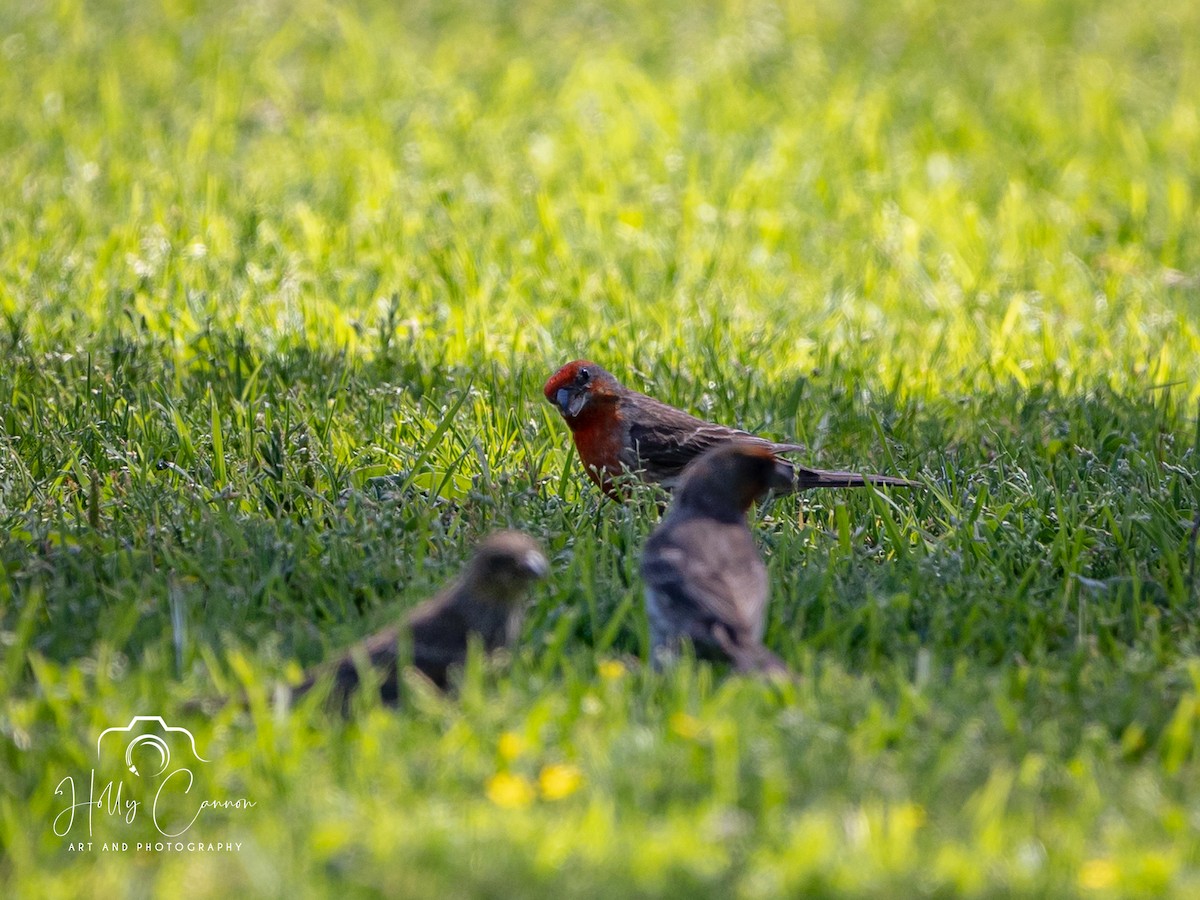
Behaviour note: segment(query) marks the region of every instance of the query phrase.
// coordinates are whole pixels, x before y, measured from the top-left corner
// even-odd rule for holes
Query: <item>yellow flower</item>
[[[704,736],[704,726],[698,719],[684,712],[676,712],[669,718],[669,728],[677,735],[687,740],[698,740]]]
[[[607,681],[615,681],[620,679],[625,675],[626,669],[624,665],[620,660],[611,659],[602,661],[598,667],[601,678]]]
[[[1092,890],[1103,890],[1116,884],[1119,873],[1118,867],[1109,859],[1093,859],[1084,863],[1080,870],[1078,880],[1081,887]]]
[[[539,781],[542,796],[549,800],[556,800],[564,798],[578,790],[583,780],[582,774],[577,767],[567,764],[552,764],[543,768],[540,774]]]
[[[501,772],[494,775],[487,784],[486,793],[489,799],[498,806],[508,809],[520,809],[528,806],[535,800],[535,792],[533,787],[525,777],[505,772]]]
[[[498,753],[505,761],[512,761],[523,753],[526,747],[526,743],[523,737],[514,732],[510,731],[502,734],[498,743]]]

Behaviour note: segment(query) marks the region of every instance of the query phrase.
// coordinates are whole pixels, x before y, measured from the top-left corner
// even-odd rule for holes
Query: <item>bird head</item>
[[[507,601],[515,601],[529,584],[546,576],[549,570],[549,564],[539,544],[531,537],[519,531],[500,531],[490,535],[477,547],[468,572],[468,579],[486,589],[480,592],[480,596],[491,596]]]
[[[793,469],[789,464],[777,458],[771,450],[761,445],[745,441],[735,441],[710,450],[691,463],[685,470],[676,493],[675,502],[678,507],[695,510],[723,518],[743,515],[755,501],[772,489],[786,491],[792,488]]]
[[[604,398],[615,398],[620,386],[616,379],[606,370],[587,360],[575,360],[563,366],[544,385],[543,391],[548,401],[556,407],[569,424],[580,415],[586,407]]]

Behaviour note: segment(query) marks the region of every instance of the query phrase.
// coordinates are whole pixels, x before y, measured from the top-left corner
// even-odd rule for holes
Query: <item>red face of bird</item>
[[[691,463],[684,472],[676,496],[677,505],[703,509],[713,512],[730,512],[744,513],[758,499],[771,490],[789,491],[792,487],[793,470],[787,463],[778,459],[769,449],[752,443],[736,441],[710,450]]]
[[[607,397],[614,398],[621,386],[610,373],[590,361],[576,360],[560,368],[546,383],[543,390],[547,400],[555,406],[568,423],[580,416],[584,409]]]
[[[477,548],[470,564],[467,575],[468,581],[486,588],[480,595],[510,601],[517,599],[529,584],[546,576],[549,570],[549,564],[539,544],[526,534],[516,531],[501,531],[488,536]]]

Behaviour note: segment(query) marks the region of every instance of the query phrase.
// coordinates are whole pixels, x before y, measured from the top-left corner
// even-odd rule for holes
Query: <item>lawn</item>
[[[0,5],[0,888],[3,896],[524,896],[1193,897],[1200,893],[1200,594],[1193,553],[1200,475],[1200,4],[1124,0],[712,2],[135,2],[10,0]],[[773,581],[766,641],[799,675],[793,683],[764,683],[686,658],[668,673],[649,672],[638,555],[659,514],[653,491],[619,506],[590,486],[540,385],[560,364],[586,355],[629,384],[705,417],[808,445],[807,463],[914,477],[924,490],[822,492],[765,502],[751,517]],[[481,536],[498,527],[524,528],[541,539],[553,564],[511,656],[472,657],[450,697],[410,678],[401,711],[360,702],[346,720],[309,701],[287,710],[276,687],[411,607],[453,576]],[[116,772],[97,744],[137,716],[157,716],[195,736],[194,783],[169,785],[162,819],[183,822],[205,799],[253,806],[205,809],[179,839],[155,815],[154,776]]]

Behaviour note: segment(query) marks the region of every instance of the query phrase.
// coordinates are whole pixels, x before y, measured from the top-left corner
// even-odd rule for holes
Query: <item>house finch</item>
[[[523,612],[522,601],[532,581],[546,576],[549,563],[535,540],[517,531],[500,531],[481,542],[463,575],[410,612],[401,626],[385,629],[370,637],[331,664],[320,667],[293,693],[297,697],[312,688],[321,678],[333,675],[332,697],[345,705],[350,695],[360,684],[359,665],[368,665],[381,675],[380,691],[383,702],[394,705],[398,700],[399,641],[411,642],[411,663],[439,687],[447,687],[449,667],[465,662],[469,635],[477,635],[487,652],[509,644],[516,638]]]
[[[667,514],[646,543],[641,565],[652,644],[652,659],[657,663],[674,653],[682,639],[691,640],[699,657],[731,661],[739,672],[787,673],[786,665],[762,644],[768,589],[767,570],[755,546],[745,515],[754,501],[771,489],[788,490],[793,482],[792,466],[778,459],[764,442],[736,440],[713,448],[687,467]]]
[[[611,481],[626,469],[636,472],[642,479],[673,488],[685,466],[707,450],[737,440],[777,453],[803,451],[803,445],[773,442],[746,432],[704,421],[685,412],[621,385],[610,373],[590,361],[576,360],[560,368],[543,386],[546,399],[556,406],[571,430],[575,445],[588,475],[606,494],[619,500]],[[914,482],[894,477],[808,468],[778,461],[790,476],[786,486],[781,481],[775,486],[786,493],[816,487],[856,487],[870,485],[918,486]]]

